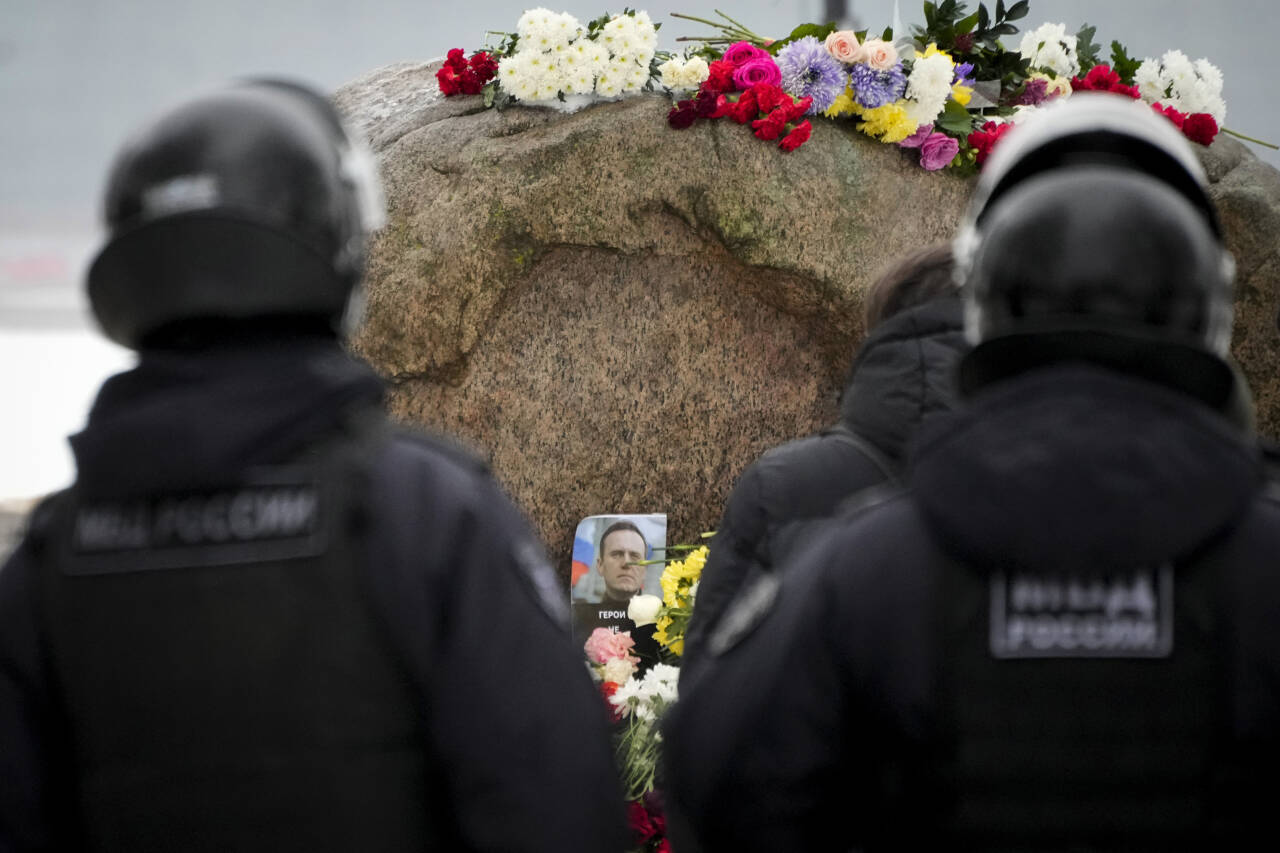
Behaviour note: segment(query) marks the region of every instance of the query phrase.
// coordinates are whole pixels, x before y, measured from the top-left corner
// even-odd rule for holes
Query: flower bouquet
[[[666,559],[661,581],[664,598],[641,594],[632,599],[627,613],[640,632],[656,624],[655,637],[662,650],[658,658],[646,661],[637,653],[637,642],[630,632],[612,632],[607,628],[596,628],[584,644],[589,670],[606,700],[615,724],[615,755],[627,800],[629,819],[637,851],[669,851],[662,802],[660,779],[661,736],[660,723],[665,713],[677,700],[678,662],[683,651],[684,635],[696,596],[697,585],[709,549],[705,546],[674,546],[668,551],[688,551],[684,560]]]
[[[788,153],[809,140],[815,119],[847,120],[876,140],[914,151],[923,169],[971,172],[979,169],[1008,128],[1045,103],[1082,90],[1102,90],[1147,102],[1195,142],[1209,145],[1220,131],[1273,148],[1278,147],[1225,129],[1221,71],[1205,59],[1193,60],[1173,49],[1158,58],[1134,59],[1119,41],[1111,41],[1107,54],[1095,40],[1096,28],[1086,24],[1072,34],[1063,23],[1046,23],[1022,34],[1014,49],[1001,41],[1018,35],[1018,23],[1030,13],[1029,0],[997,1],[993,11],[982,2],[972,11],[960,0],[923,3],[924,23],[906,32],[837,30],[834,24],[804,23],[780,40],[762,36],[720,11],[714,20],[673,13],[673,17],[713,28],[712,34],[676,39],[693,44],[677,55],[656,49],[658,25],[645,13],[629,9],[582,24],[571,15],[540,8],[527,11],[497,45],[469,56],[461,49],[452,50],[437,76],[444,95],[481,94],[487,107],[518,102],[570,110],[595,102],[662,88],[676,100],[666,119],[671,127],[682,131],[703,120],[729,119]]]

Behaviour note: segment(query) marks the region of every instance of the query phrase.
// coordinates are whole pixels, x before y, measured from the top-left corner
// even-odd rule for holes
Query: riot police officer
[[[323,95],[287,82],[248,81],[190,100],[143,129],[120,151],[106,188],[107,241],[88,273],[88,296],[104,333],[139,353],[137,368],[106,381],[74,446],[77,481],[35,510],[28,535],[0,574],[0,850],[617,850],[627,841],[604,710],[567,635],[567,609],[534,535],[482,464],[445,441],[393,428],[382,412],[383,383],[342,349],[340,334],[357,304],[366,238],[382,216],[375,168]]]
[[[673,806],[688,825],[689,845],[711,850],[960,849],[964,850],[1219,849],[1269,826],[1280,723],[1280,578],[1272,569],[1280,544],[1280,504],[1265,484],[1242,385],[1228,358],[1232,308],[1232,267],[1198,159],[1174,128],[1143,105],[1110,94],[1079,94],[1011,131],[987,164],[957,247],[974,350],[961,361],[962,406],[946,422],[927,427],[912,464],[910,489],[840,519],[777,583],[754,591],[736,615],[728,649],[683,695],[666,728]]]

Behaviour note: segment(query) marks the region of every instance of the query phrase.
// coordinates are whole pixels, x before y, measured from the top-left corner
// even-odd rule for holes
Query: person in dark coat
[[[814,523],[835,511],[841,502],[869,488],[894,481],[901,471],[909,440],[921,424],[955,405],[954,369],[960,355],[969,348],[964,340],[962,311],[949,243],[914,252],[885,271],[872,285],[865,300],[865,327],[870,332],[856,354],[841,397],[839,421],[828,429],[769,450],[744,470],[728,499],[699,582],[696,604],[687,631],[681,678],[686,681],[705,662],[716,626],[736,595],[755,574],[772,572],[785,563],[786,552],[803,543]]]
[[[142,131],[120,152],[105,195],[109,237],[87,276],[91,305],[107,336],[138,351],[137,368],[106,380],[73,447],[76,482],[35,509],[27,536],[0,572],[0,850],[195,851],[618,851],[628,840],[605,711],[569,638],[567,607],[537,538],[481,462],[449,441],[394,428],[383,413],[383,381],[343,350],[340,337],[361,278],[365,240],[381,213],[375,168],[323,96],[287,82],[255,81],[233,85],[178,106]]]
[[[677,850],[1234,850],[1271,829],[1280,746],[1280,608],[1280,498],[1264,477],[1245,390],[1229,358],[1232,265],[1196,154],[1172,126],[1145,106],[1115,95],[1080,93],[1013,129],[986,164],[958,250],[975,349],[961,361],[962,407],[923,429],[910,468],[910,487],[840,517],[774,583],[753,591],[726,649],[683,694],[664,726],[669,804],[681,817]]]

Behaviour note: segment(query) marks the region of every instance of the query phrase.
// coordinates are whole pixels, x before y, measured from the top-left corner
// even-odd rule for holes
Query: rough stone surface
[[[655,95],[598,105],[571,115],[535,108],[484,110],[478,97],[439,97],[432,64],[402,64],[375,71],[337,92],[336,103],[373,142],[388,190],[389,220],[370,256],[368,316],[352,345],[393,383],[391,409],[400,418],[456,434],[488,455],[500,480],[533,518],[559,565],[567,570],[573,531],[581,517],[600,512],[667,512],[674,540],[714,528],[730,485],[745,464],[769,446],[811,431],[834,418],[836,396],[860,336],[862,293],[880,271],[909,250],[952,235],[971,189],[972,181],[920,170],[911,153],[872,141],[845,124],[816,120],[812,140],[788,155],[728,121],[702,122],[683,132],[666,127],[667,99]],[[1280,390],[1272,387],[1280,225],[1280,174],[1233,140],[1223,138],[1204,154],[1241,273],[1237,352],[1256,391],[1263,428],[1273,434],[1280,423]]]

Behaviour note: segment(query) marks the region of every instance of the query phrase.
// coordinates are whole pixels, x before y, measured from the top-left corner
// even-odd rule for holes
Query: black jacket
[[[665,730],[671,803],[707,850],[977,849],[1214,849],[1269,826],[1280,726],[1280,578],[1273,569],[1280,549],[1280,503],[1264,481],[1256,445],[1246,432],[1183,392],[1097,367],[1064,363],[992,383],[962,409],[923,431],[909,489],[835,520],[768,593],[755,596],[755,619],[744,621],[735,645],[686,688]],[[1031,650],[1058,656],[1010,655],[1005,618],[1020,607],[1061,633],[1034,633]],[[1108,658],[1074,659],[1064,649],[1142,649]],[[1113,582],[1138,571],[1173,579],[1157,586]],[[1130,609],[1151,615],[1148,634],[1131,633]],[[1005,577],[1027,582],[1008,597]],[[1083,579],[1069,588],[1057,578]]]
[[[619,850],[627,844],[604,709],[569,638],[565,599],[525,521],[479,462],[445,442],[392,429],[381,412],[382,384],[331,341],[293,342],[190,354],[144,353],[138,368],[110,379],[101,390],[84,431],[71,439],[79,467],[74,500],[120,505],[155,494],[186,494],[237,482],[246,472],[284,463],[322,462],[344,444],[340,434],[373,435],[344,490],[353,506],[349,545],[357,556],[336,573],[354,578],[355,601],[305,587],[262,590],[298,623],[286,626],[256,623],[255,596],[225,641],[294,656],[299,671],[331,666],[307,684],[316,701],[299,711],[298,725],[254,712],[255,703],[296,703],[297,695],[253,679],[267,664],[244,654],[244,683],[219,703],[245,727],[274,726],[289,739],[305,724],[342,749],[292,758],[272,741],[264,744],[254,777],[314,761],[316,780],[334,780],[333,810],[359,811],[349,825],[361,826],[402,792],[359,789],[366,771],[405,743],[416,744],[397,772],[430,795],[419,800],[421,825],[400,836],[433,839],[443,850]],[[84,766],[78,745],[101,737],[103,721],[63,704],[66,684],[90,705],[97,697],[82,684],[108,684],[112,674],[62,672],[63,660],[93,659],[93,648],[64,650],[78,627],[59,624],[46,599],[49,542],[58,538],[61,496],[36,513],[33,530],[0,572],[0,850],[80,849],[89,779],[101,779],[101,768]],[[139,751],[151,750],[147,726],[180,732],[186,716],[217,721],[218,709],[191,705],[190,692],[206,683],[200,667],[231,667],[217,676],[236,685],[235,663],[223,659],[224,637],[181,625],[181,649],[205,641],[210,654],[175,662],[163,647],[141,650],[174,682],[154,683],[142,672],[136,679],[152,698],[138,705],[139,721],[112,719],[116,729],[139,728]],[[248,825],[229,830],[251,849],[383,849],[377,828],[364,838],[315,838],[321,815],[273,818],[268,801],[235,804],[287,829],[283,841]],[[150,600],[194,602],[228,592],[230,573],[148,572],[170,587]],[[162,825],[146,827],[167,793],[161,778],[150,802],[127,803],[105,818],[151,835],[154,850],[184,843]],[[89,610],[95,627],[130,637],[167,614],[152,614],[124,599],[103,613]],[[398,742],[381,742],[375,726],[395,719],[397,690],[407,695],[410,727]],[[349,642],[347,624],[314,624],[336,612],[366,635],[361,645]],[[246,775],[244,787],[211,793],[231,801],[255,789]],[[180,591],[188,581],[212,584],[196,595]],[[383,692],[353,695],[351,680]],[[336,529],[327,529],[329,547],[345,539]],[[154,595],[145,578],[135,581],[140,594]],[[326,794],[315,789],[304,800],[324,803]],[[290,803],[293,792],[275,790],[276,801]],[[282,776],[310,786],[309,773]],[[288,656],[273,671],[291,675]],[[135,661],[117,662],[130,678]],[[204,843],[224,837],[209,827]],[[311,639],[290,647],[288,636]]]
[[[809,521],[827,516],[849,497],[894,478],[900,470],[910,439],[922,423],[954,406],[955,363],[967,347],[963,335],[962,308],[958,297],[937,300],[892,316],[871,332],[857,353],[840,404],[840,421],[829,430],[772,448],[744,470],[729,497],[700,580],[696,606],[688,628],[682,680],[699,667],[711,631],[752,572],[773,571],[787,551],[803,542]]]

